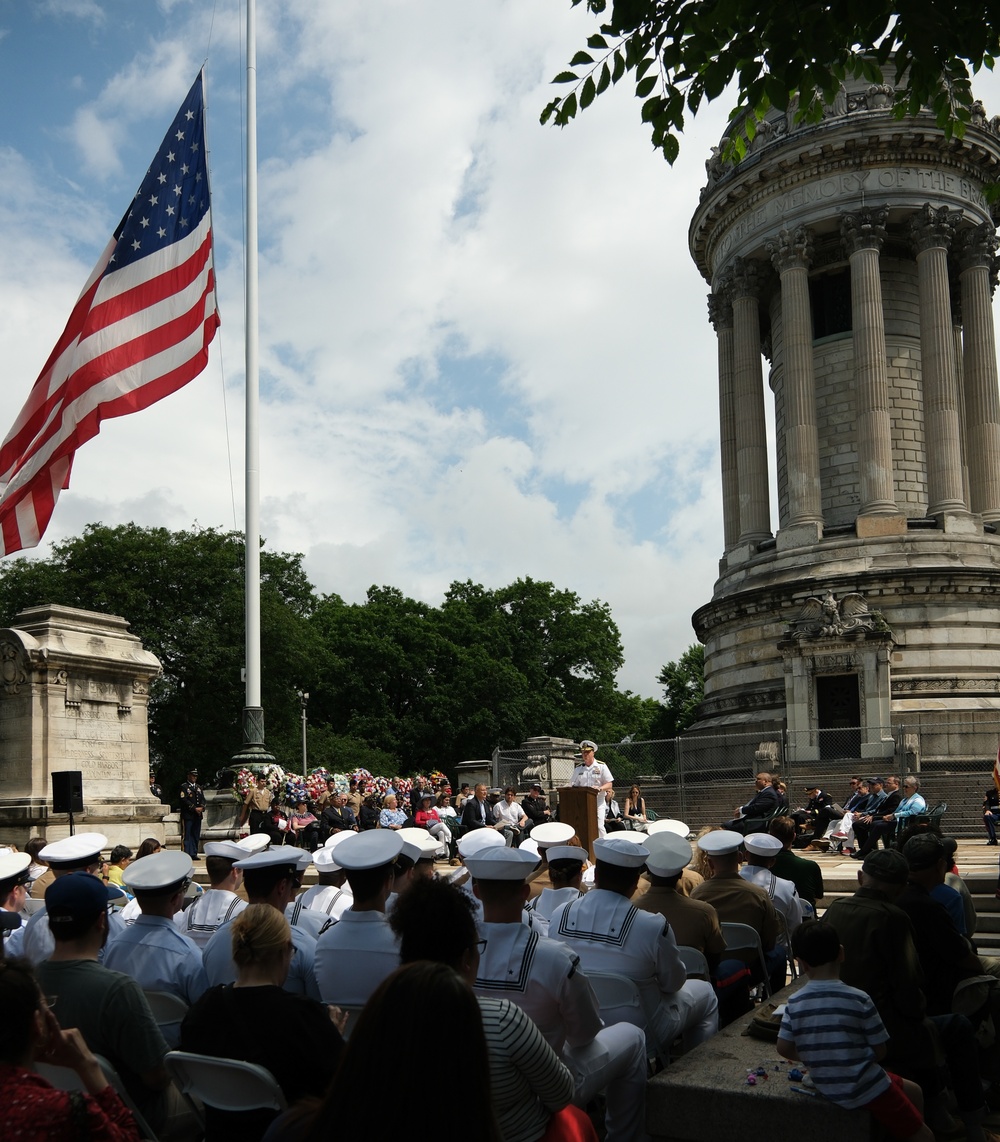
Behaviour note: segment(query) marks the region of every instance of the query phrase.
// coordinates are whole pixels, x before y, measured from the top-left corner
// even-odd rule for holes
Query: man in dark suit
[[[461,823],[465,831],[487,827],[496,829],[500,828],[494,820],[492,809],[487,800],[487,785],[479,783],[475,787],[474,796],[466,801],[462,814]]]
[[[832,798],[815,783],[810,783],[805,789],[809,797],[807,805],[794,811],[791,815],[803,832],[795,843],[795,847],[805,847],[813,840],[823,836],[830,822],[837,814]]]
[[[353,811],[346,806],[346,796],[338,792],[333,797],[330,804],[324,809],[321,818],[321,835],[325,839],[334,834],[343,831],[359,831],[358,823]]]
[[[724,822],[722,828],[744,834],[764,828],[769,817],[774,813],[778,806],[778,794],[771,782],[771,773],[761,772],[756,775],[755,794],[745,805],[736,807],[734,821]]]
[[[895,826],[894,812],[901,799],[898,775],[889,775],[884,782],[885,795],[879,804],[873,806],[870,801],[868,810],[864,815],[855,817],[854,824],[855,834],[860,846],[853,859],[863,859],[876,848],[880,837],[887,848]],[[875,783],[873,778],[872,786],[874,791]]]

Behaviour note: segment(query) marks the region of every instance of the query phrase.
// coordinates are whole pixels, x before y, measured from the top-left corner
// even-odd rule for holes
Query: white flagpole
[[[257,170],[256,57],[255,0],[247,0],[246,235],[245,266],[245,652],[245,705],[243,715],[243,748],[233,761],[274,762],[264,745],[264,717],[261,702],[260,568],[260,530],[259,509],[260,487],[259,430],[259,358]]]

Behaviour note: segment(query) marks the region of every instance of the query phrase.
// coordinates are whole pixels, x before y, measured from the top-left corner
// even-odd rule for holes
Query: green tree
[[[678,660],[669,662],[661,669],[657,680],[664,688],[664,696],[653,728],[656,738],[672,738],[678,736],[695,721],[698,707],[704,696],[704,647],[697,643],[689,647]]]
[[[799,119],[816,123],[848,75],[882,83],[882,67],[894,56],[897,87],[894,110],[899,117],[930,107],[945,132],[961,134],[970,118],[972,99],[970,73],[992,65],[1000,50],[1000,10],[995,3],[967,0],[946,4],[933,0],[900,3],[831,3],[827,0],[800,0],[793,6],[761,5],[753,0],[610,0],[586,0],[571,0],[573,7],[584,3],[600,24],[553,83],[567,85],[567,93],[552,100],[542,112],[541,121],[564,126],[605,91],[628,75],[642,104],[641,119],[650,126],[652,143],[671,164],[677,156],[686,115],[720,96],[731,82],[737,83],[737,108],[749,110],[742,129],[729,131],[734,157],[740,157],[761,118],[771,106],[784,110],[797,101]]]

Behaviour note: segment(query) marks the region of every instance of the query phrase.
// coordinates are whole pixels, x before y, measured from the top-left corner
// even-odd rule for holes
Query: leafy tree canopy
[[[761,6],[752,0],[571,0],[573,7],[584,3],[600,24],[553,82],[569,89],[546,105],[540,119],[562,127],[627,75],[642,103],[641,119],[650,126],[652,143],[671,164],[676,159],[686,114],[694,114],[703,103],[717,99],[734,80],[738,90],[738,110],[748,110],[744,132],[730,131],[732,157],[740,158],[756,124],[771,106],[784,110],[797,101],[799,119],[818,122],[848,75],[882,83],[882,68],[894,54],[897,89],[894,109],[898,117],[930,107],[944,131],[962,135],[973,99],[969,74],[992,66],[1000,50],[1000,10],[994,2],[914,0],[904,3],[811,0]]]
[[[697,643],[689,647],[678,660],[669,662],[663,667],[658,676],[658,681],[664,688],[664,695],[653,730],[657,738],[672,738],[678,736],[694,722],[697,715],[697,709],[704,696],[704,647]]]

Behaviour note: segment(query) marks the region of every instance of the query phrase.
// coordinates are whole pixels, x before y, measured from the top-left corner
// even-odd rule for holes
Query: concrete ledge
[[[779,1058],[773,1043],[742,1034],[753,1016],[751,1012],[725,1028],[708,1041],[670,1065],[647,1084],[647,1132],[654,1138],[680,1142],[712,1142],[738,1136],[741,1142],[772,1142],[776,1139],[808,1138],[810,1142],[871,1142],[873,1121],[865,1110],[843,1111],[819,1095],[807,1096],[793,1092],[802,1084],[789,1082],[786,1074],[792,1065]],[[747,1086],[747,1072],[760,1066],[767,1070],[769,1078]],[[795,983],[779,992],[772,1002],[780,1002],[801,985]]]

